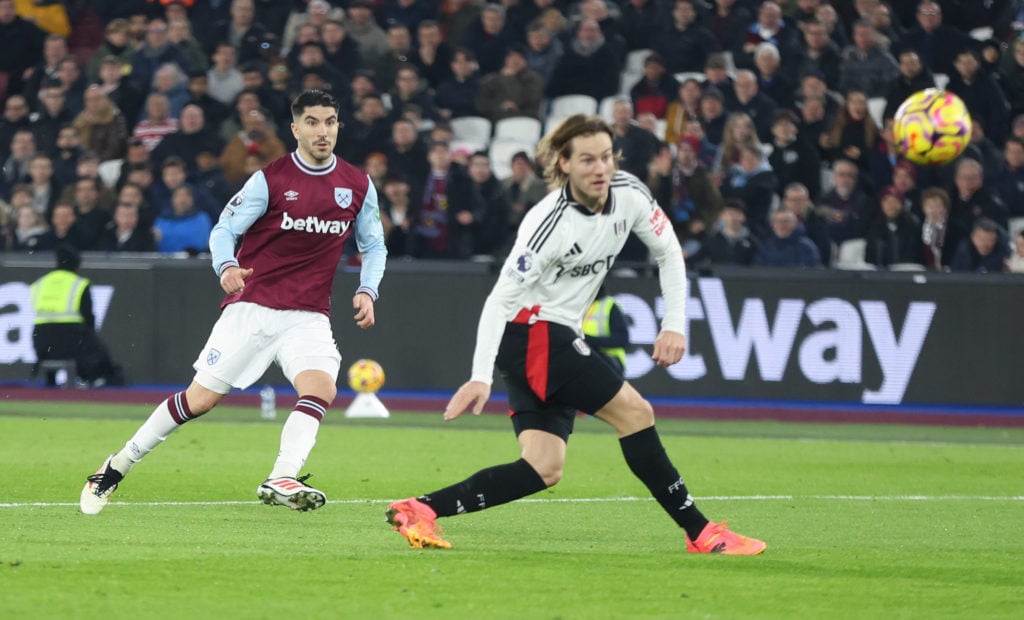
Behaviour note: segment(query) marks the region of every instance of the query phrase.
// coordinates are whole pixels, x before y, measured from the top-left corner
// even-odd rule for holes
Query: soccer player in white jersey
[[[298,148],[254,173],[225,207],[209,238],[213,265],[226,296],[221,306],[223,311],[194,365],[196,373],[189,387],[162,402],[119,452],[108,457],[97,473],[89,477],[79,499],[82,512],[94,515],[104,508],[110,496],[130,469],[183,424],[211,410],[233,388],[244,389],[260,379],[271,363],[276,362],[300,395],[282,429],[279,454],[267,479],[257,487],[257,497],[264,502],[304,511],[324,506],[326,496],[297,477],[314,444],[321,420],[336,395],[336,383],[341,361],[328,318],[333,281],[346,239],[353,234],[363,258],[359,284],[352,301],[355,323],[363,329],[374,326],[374,307],[387,256],[375,189],[366,174],[333,154],[339,130],[337,101],[328,93],[309,89],[292,101],[292,129]]]
[[[450,548],[450,543],[443,538],[435,519],[485,509],[522,498],[556,484],[560,478],[577,410],[592,414],[615,428],[628,466],[685,533],[688,552],[755,555],[765,550],[765,543],[735,533],[703,516],[665,451],[655,429],[653,407],[588,347],[581,332],[582,319],[631,231],[646,244],[657,261],[666,309],[661,331],[654,344],[652,359],[662,367],[678,362],[686,348],[685,325],[686,276],[683,255],[668,218],[636,176],[617,170],[611,128],[597,116],[576,115],[565,120],[540,142],[538,151],[548,163],[546,177],[557,188],[527,213],[519,229],[515,244],[485,304],[479,323],[471,377],[450,400],[443,417],[450,421],[469,410],[479,415],[490,394],[495,365],[507,386],[513,427],[521,447],[521,459],[482,470],[459,483],[390,505],[386,514],[391,525],[414,547]]]

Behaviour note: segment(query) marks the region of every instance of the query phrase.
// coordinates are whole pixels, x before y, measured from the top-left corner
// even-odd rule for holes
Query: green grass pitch
[[[525,501],[441,521],[453,550],[413,550],[384,523],[387,501],[434,490],[492,464],[517,459],[517,447],[505,416],[468,417],[445,424],[438,415],[396,414],[389,420],[345,420],[337,409],[323,426],[307,468],[330,501],[324,509],[302,514],[257,503],[254,493],[276,455],[281,422],[262,422],[254,409],[224,408],[180,430],[132,472],[103,514],[87,518],[76,509],[80,487],[110,451],[117,449],[150,412],[148,406],[3,402],[0,407],[4,487],[0,510],[0,618],[404,618],[581,618],[1012,618],[1024,611],[1024,430],[885,426],[659,421],[665,444],[705,513],[769,544],[759,557],[696,556],[685,553],[682,534],[627,470],[612,431],[594,419],[579,419],[562,483]]]

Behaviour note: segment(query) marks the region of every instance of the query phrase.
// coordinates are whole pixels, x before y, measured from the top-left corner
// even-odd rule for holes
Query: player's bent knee
[[[654,425],[655,421],[653,406],[645,399],[641,397],[635,407],[634,419],[637,423],[645,428]]]
[[[337,395],[336,374],[333,376],[327,372],[319,369],[302,370],[294,377],[293,384],[297,392],[301,395],[308,395],[315,396],[331,404]]]
[[[320,386],[314,389],[301,390],[296,386],[297,391],[302,395],[314,396],[321,399],[326,402],[328,406],[332,404],[337,395],[337,388],[332,386]]]
[[[654,425],[654,411],[652,405],[627,383],[626,383],[617,395],[606,406],[596,413],[597,417],[612,425],[622,436],[634,433]]]
[[[196,377],[186,390],[186,397],[189,409],[193,416],[197,417],[206,413],[213,409],[230,389],[230,386],[208,376],[201,378],[206,381],[202,381],[198,373]],[[225,385],[228,391],[221,392]],[[212,387],[207,385],[208,382]]]
[[[542,479],[548,488],[552,487],[559,483],[562,477],[562,470],[558,470],[557,472],[553,472],[546,476],[542,476]]]
[[[562,479],[563,469],[560,465],[558,466],[551,466],[538,469],[535,465],[534,468],[546,486],[550,488],[556,485]]]
[[[523,453],[524,460],[531,466],[547,487],[551,487],[558,483],[562,477],[564,465],[564,457],[561,453],[541,452],[528,450]]]
[[[522,457],[534,470],[548,488],[553,486],[561,480],[565,459],[565,444],[559,437],[538,431],[527,431],[520,435],[520,440],[523,446]]]

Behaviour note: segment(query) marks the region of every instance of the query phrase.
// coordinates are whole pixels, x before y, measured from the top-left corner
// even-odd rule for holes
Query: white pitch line
[[[710,496],[694,498],[699,501],[785,501],[806,500],[829,501],[975,501],[998,502],[1024,502],[1024,496],[946,495],[810,495],[806,496],[792,495],[741,495],[739,496]],[[122,507],[150,507],[262,505],[259,501],[232,501],[161,502],[114,502],[110,505]],[[654,501],[649,497],[619,497],[615,498],[526,498],[518,501],[522,503],[592,503],[637,502]],[[0,508],[55,507],[78,507],[78,502],[16,502],[12,503],[0,503]],[[390,503],[402,498],[392,499],[365,499],[329,500],[329,504],[344,505],[384,503]]]

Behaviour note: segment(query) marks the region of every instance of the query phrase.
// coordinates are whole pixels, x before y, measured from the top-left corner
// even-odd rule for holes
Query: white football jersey
[[[491,383],[495,358],[506,322],[524,310],[532,315],[531,322],[539,320],[565,325],[580,333],[584,316],[632,230],[648,246],[659,267],[659,278],[666,309],[661,328],[684,334],[686,291],[685,266],[682,251],[668,217],[655,201],[644,183],[631,174],[619,170],[612,178],[608,201],[601,213],[595,214],[572,199],[566,186],[550,193],[526,214],[519,228],[516,241],[484,306],[478,329],[472,380]]]

